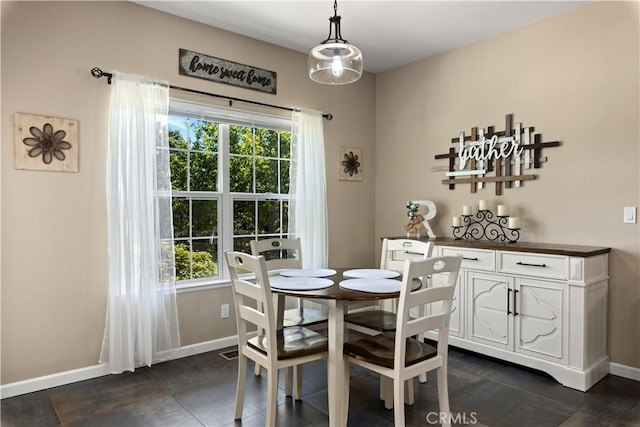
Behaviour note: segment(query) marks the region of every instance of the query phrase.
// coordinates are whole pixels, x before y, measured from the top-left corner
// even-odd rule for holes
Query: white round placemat
[[[343,273],[344,277],[356,278],[367,279],[389,279],[399,277],[400,273],[396,271],[379,269],[354,269],[352,270],[348,270]]]
[[[352,290],[371,293],[392,293],[399,292],[401,288],[402,282],[398,280],[390,279],[348,279],[340,282],[339,286],[344,289]]]
[[[336,270],[330,269],[290,269],[281,271],[279,275],[286,277],[301,277],[318,278],[331,276],[336,274]]]
[[[300,291],[321,289],[330,287],[333,285],[333,281],[328,279],[313,277],[298,277],[294,278],[280,277],[279,278],[275,278],[270,281],[271,287],[275,289],[282,290]]]

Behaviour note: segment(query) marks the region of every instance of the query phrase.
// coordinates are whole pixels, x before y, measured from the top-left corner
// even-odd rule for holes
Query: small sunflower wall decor
[[[78,172],[78,121],[71,119],[15,113],[14,122],[14,167],[18,169],[69,172]]]
[[[338,179],[348,181],[363,181],[362,162],[362,148],[343,147],[339,147],[338,160]]]

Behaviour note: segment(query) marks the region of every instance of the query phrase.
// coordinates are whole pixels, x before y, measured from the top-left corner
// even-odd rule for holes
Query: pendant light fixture
[[[309,76],[313,81],[324,84],[338,85],[347,84],[357,81],[361,77],[363,69],[363,59],[361,51],[346,40],[342,38],[340,28],[341,18],[337,13],[337,0],[334,0],[334,16],[329,18],[330,24],[329,33],[329,37],[310,51],[308,59],[308,68]]]

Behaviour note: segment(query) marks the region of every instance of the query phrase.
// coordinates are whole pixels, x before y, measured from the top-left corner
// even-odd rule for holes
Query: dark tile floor
[[[205,426],[265,426],[266,380],[249,373],[243,419],[240,423],[233,420],[237,360],[226,360],[218,354],[226,349],[159,364],[130,373],[103,377],[2,400],[0,418],[2,427],[19,426],[168,426],[172,427]],[[452,349],[449,358],[450,398],[452,410],[460,425],[493,426],[640,426],[640,382],[609,375],[585,393],[563,387],[551,378],[543,374],[473,354]],[[303,400],[297,401],[285,397],[283,390],[279,388],[277,419],[281,426],[327,426],[326,364],[319,362],[306,365],[303,378]],[[393,426],[393,411],[387,410],[378,398],[378,378],[367,371],[352,367],[349,419],[349,426]],[[406,407],[406,426],[432,426],[438,411],[436,377],[431,372],[427,384],[415,384],[415,405]]]

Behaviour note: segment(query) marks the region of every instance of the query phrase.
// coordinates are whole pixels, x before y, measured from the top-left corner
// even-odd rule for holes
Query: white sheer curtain
[[[168,140],[168,84],[114,71],[111,89],[109,138],[107,166],[107,198],[109,266],[109,293],[106,324],[100,361],[109,364],[110,373],[120,373],[170,357],[180,346],[176,298]]]
[[[292,120],[291,157],[289,219],[289,231],[301,239],[301,245],[303,268],[326,268],[328,263],[328,234],[326,188],[326,174],[322,112],[307,110],[302,110],[293,112]]]

